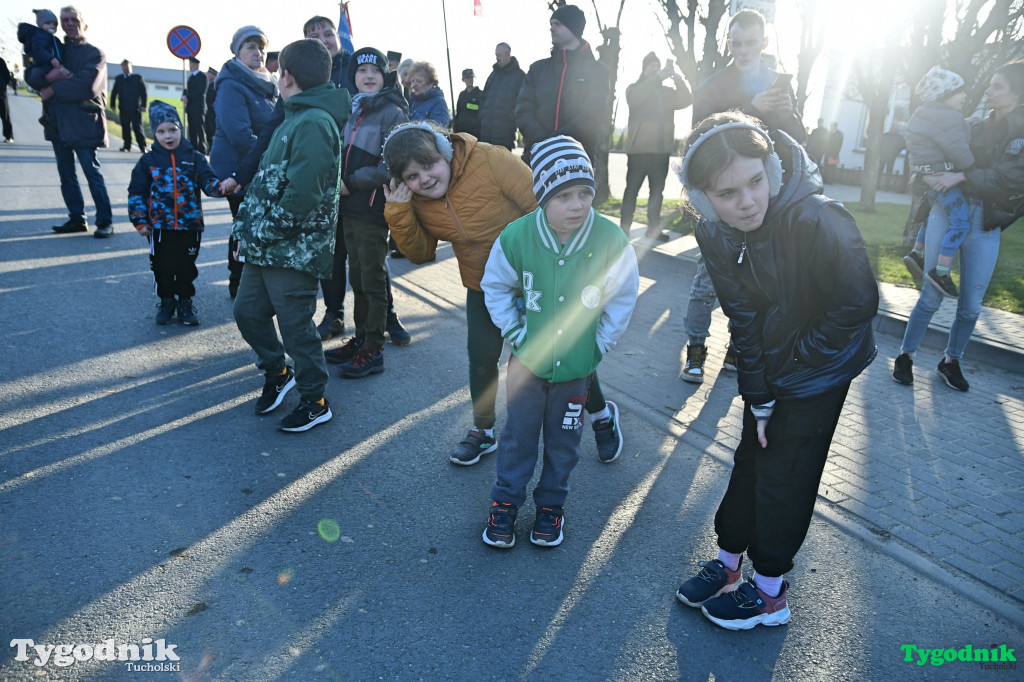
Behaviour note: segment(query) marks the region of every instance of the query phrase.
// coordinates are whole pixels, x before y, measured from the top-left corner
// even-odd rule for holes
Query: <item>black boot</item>
[[[176,299],[172,297],[167,298],[161,298],[157,314],[155,320],[157,325],[168,325],[174,316],[177,303]]]
[[[195,326],[201,324],[197,315],[197,311],[194,306],[191,298],[182,298],[178,300],[177,310],[178,308],[178,315],[184,325],[189,326]]]

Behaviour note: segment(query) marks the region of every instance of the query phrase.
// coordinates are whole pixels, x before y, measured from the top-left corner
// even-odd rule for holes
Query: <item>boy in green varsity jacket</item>
[[[562,542],[563,507],[568,491],[568,476],[579,460],[581,431],[591,374],[627,328],[637,298],[639,283],[636,255],[619,226],[597,214],[592,208],[595,187],[593,168],[581,144],[568,136],[556,136],[535,144],[531,154],[534,189],[540,208],[511,223],[493,244],[481,284],[492,320],[513,347],[507,370],[507,421],[497,449],[496,476],[488,522],[482,535],[485,544],[510,549],[515,543],[514,524],[536,464],[539,438],[543,432],[544,465],[533,495],[537,513],[530,539],[535,545],[556,546]]]
[[[238,258],[246,263],[234,305],[234,316],[241,335],[257,354],[257,367],[265,372],[265,386],[255,406],[256,414],[267,414],[278,407],[288,391],[297,386],[300,394],[300,405],[280,422],[280,429],[289,432],[305,431],[333,418],[324,394],[328,375],[320,340],[313,321],[319,280],[331,277],[335,244],[339,189],[340,130],[349,116],[351,100],[347,90],[339,89],[330,82],[331,56],[319,40],[307,39],[288,44],[280,55],[281,76],[278,83],[284,103],[285,117],[261,159],[258,173],[250,184],[230,235],[238,241]],[[285,351],[294,359],[294,371],[285,364]],[[278,337],[274,322],[275,315],[283,343]]]

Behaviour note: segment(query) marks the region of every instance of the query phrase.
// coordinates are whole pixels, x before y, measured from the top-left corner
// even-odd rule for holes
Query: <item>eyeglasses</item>
[[[761,39],[751,39],[744,41],[736,41],[730,40],[729,43],[733,49],[738,48],[754,48],[760,46],[763,42],[763,38]]]

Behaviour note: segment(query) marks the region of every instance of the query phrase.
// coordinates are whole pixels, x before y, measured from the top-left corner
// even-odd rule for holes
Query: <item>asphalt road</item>
[[[1021,629],[816,516],[790,579],[793,619],[788,626],[737,633],[721,630],[674,600],[674,590],[713,549],[712,515],[727,483],[728,465],[687,443],[680,430],[646,420],[624,390],[621,402],[626,444],[620,463],[598,463],[588,428],[566,509],[566,542],[554,550],[527,543],[532,504],[522,509],[517,547],[497,552],[480,541],[494,460],[468,468],[451,466],[446,453],[470,424],[462,311],[403,281],[412,265],[393,262],[396,305],[415,339],[408,348],[386,348],[386,372],[357,382],[333,377],[327,389],[335,420],[306,434],[280,434],[275,422],[297,399],[291,395],[279,413],[261,419],[251,412],[262,380],[232,320],[226,286],[227,206],[209,199],[197,294],[201,327],[157,327],[145,242],[126,222],[126,185],[137,154],[100,152],[118,223],[112,239],[51,235],[50,226],[65,220],[52,156],[31,127],[35,104],[12,96],[17,144],[0,146],[0,634],[0,679],[136,679],[125,663],[90,660],[63,666],[16,660],[15,638],[50,645],[158,640],[175,647],[181,679],[607,679],[797,680],[967,679],[1020,672],[980,670],[975,662],[922,666],[906,659],[905,644],[931,649],[1024,645]]]

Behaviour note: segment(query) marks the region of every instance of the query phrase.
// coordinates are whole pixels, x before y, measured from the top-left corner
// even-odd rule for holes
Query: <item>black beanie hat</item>
[[[377,67],[385,77],[389,73],[388,68],[388,62],[387,58],[382,52],[371,47],[365,47],[358,50],[351,55],[349,62],[349,71],[348,76],[350,82],[354,82],[357,69],[364,64],[371,64]]]
[[[584,39],[582,35],[586,24],[584,12],[574,5],[562,5],[549,18],[558,21],[567,27],[580,40]]]
[[[660,60],[654,51],[651,51],[643,58],[642,69],[646,68],[649,63],[658,63],[660,66]]]

